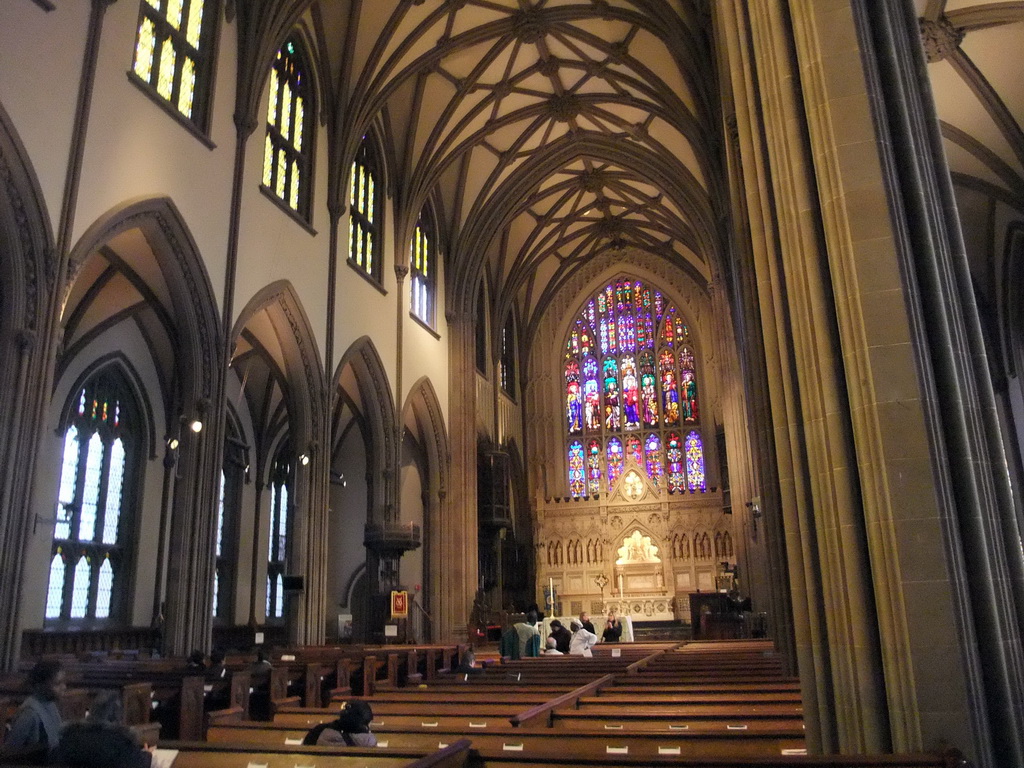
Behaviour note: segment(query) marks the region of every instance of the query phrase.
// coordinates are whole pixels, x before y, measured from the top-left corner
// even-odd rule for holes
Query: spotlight
[[[180,442],[177,437],[172,437],[167,440],[167,445],[170,450],[176,450],[179,446]]]
[[[190,428],[193,433],[199,433],[203,428],[203,422],[197,418],[192,420],[189,425]]]
[[[309,456],[304,453],[300,454],[298,458],[300,463],[304,466],[308,465],[310,460]]]

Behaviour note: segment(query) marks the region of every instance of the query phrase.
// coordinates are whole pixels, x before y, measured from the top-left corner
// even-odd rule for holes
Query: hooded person
[[[569,654],[590,657],[594,656],[591,649],[598,641],[597,635],[582,627],[578,621],[573,621],[571,625],[572,635],[570,646]]]
[[[59,741],[63,722],[56,703],[66,688],[63,669],[58,661],[45,659],[36,663],[28,675],[30,693],[13,717],[3,746],[4,756],[15,759],[23,764],[45,763],[48,756],[56,747]]]
[[[352,699],[342,703],[339,716],[336,720],[316,726],[308,732],[303,740],[303,745],[332,746],[357,746],[372,747],[377,745],[376,737],[368,730],[374,715],[368,702],[358,699]]]

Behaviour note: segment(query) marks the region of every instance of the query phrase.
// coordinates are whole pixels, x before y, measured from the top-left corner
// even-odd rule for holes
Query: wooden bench
[[[173,741],[162,744],[160,748],[178,751],[172,768],[246,768],[249,764],[265,765],[269,768],[293,768],[297,765],[314,765],[319,768],[457,768],[465,764],[471,742],[463,739],[454,741],[443,749],[419,750],[381,750],[377,748],[351,747],[311,747],[284,745],[278,748],[268,745],[256,750],[252,745],[181,741]]]

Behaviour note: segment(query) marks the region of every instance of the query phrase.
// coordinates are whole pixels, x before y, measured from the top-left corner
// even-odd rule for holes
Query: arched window
[[[584,306],[572,322],[566,339],[562,370],[565,388],[567,448],[571,454],[573,444],[586,445],[586,486],[570,485],[570,494],[575,497],[598,492],[601,481],[609,491],[630,461],[647,473],[654,485],[675,493],[705,489],[703,449],[699,429],[698,369],[690,331],[677,308],[659,291],[639,281],[622,277],[600,289]],[[685,442],[677,430],[685,426],[688,430]]]
[[[142,0],[131,75],[149,93],[204,132],[208,126],[210,79],[212,68],[212,47],[216,17],[215,3],[204,0]]]
[[[308,222],[310,218],[312,181],[311,176],[314,103],[310,73],[298,42],[292,38],[279,50],[271,70],[262,184],[264,189]]]
[[[381,229],[381,195],[382,187],[379,167],[371,138],[365,136],[353,162],[350,183],[350,209],[349,262],[376,282],[381,283],[380,233]]]
[[[432,329],[434,323],[437,256],[437,244],[436,233],[431,212],[428,206],[421,213],[413,234],[410,246],[411,300],[411,311],[414,316]]]
[[[515,397],[516,393],[515,380],[516,371],[515,364],[516,358],[515,327],[511,312],[502,328],[500,343],[501,348],[500,365],[500,381],[502,390],[511,397]]]
[[[290,447],[286,444],[279,452],[271,473],[271,508],[268,564],[266,617],[270,621],[284,618],[284,601],[283,578],[286,570],[291,512],[291,493],[293,470],[290,454]]]
[[[245,480],[246,467],[245,448],[236,437],[230,436],[225,444],[224,461],[220,477],[218,501],[217,535],[215,549],[216,562],[213,589],[213,606],[212,613],[214,617],[230,621],[233,607],[232,599],[236,577],[235,568],[237,561],[237,528],[240,512],[242,490]]]
[[[61,471],[45,613],[47,622],[102,620],[123,620],[127,610],[126,600],[130,581],[130,554],[127,550],[134,522],[135,496],[141,464],[139,456],[142,434],[138,406],[123,376],[116,369],[106,368],[88,380],[78,394],[64,433]]]
[[[484,376],[488,376],[487,331],[487,318],[485,312],[485,301],[484,288],[482,284],[477,296],[475,323],[475,360],[477,371]]]

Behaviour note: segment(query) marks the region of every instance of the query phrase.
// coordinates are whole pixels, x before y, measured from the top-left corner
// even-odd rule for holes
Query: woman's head
[[[66,687],[63,669],[59,661],[51,659],[43,659],[36,663],[28,675],[28,684],[33,693],[39,698],[46,700],[56,700],[62,694]]]

